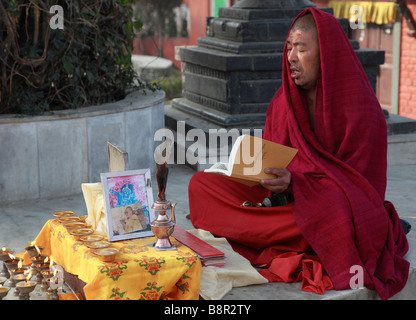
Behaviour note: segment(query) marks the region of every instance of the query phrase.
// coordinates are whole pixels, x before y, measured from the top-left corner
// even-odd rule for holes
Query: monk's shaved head
[[[316,88],[320,70],[320,53],[317,28],[312,14],[306,14],[295,21],[289,33],[288,38],[286,43],[287,47],[287,57],[290,69],[290,76],[298,87],[304,90],[311,99],[316,97]]]
[[[295,31],[310,32],[312,33],[315,40],[317,41],[318,39],[318,35],[316,26],[315,21],[312,14],[308,13],[307,14],[297,19],[293,25],[291,29],[291,32]]]

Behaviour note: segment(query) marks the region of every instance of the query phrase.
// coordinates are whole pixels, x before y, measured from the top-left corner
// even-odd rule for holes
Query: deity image
[[[132,184],[126,184],[121,187],[121,188],[120,192],[115,191],[114,189],[110,189],[110,192],[115,195],[116,195],[117,199],[117,204],[114,206],[122,206],[134,203],[136,201],[134,189]]]

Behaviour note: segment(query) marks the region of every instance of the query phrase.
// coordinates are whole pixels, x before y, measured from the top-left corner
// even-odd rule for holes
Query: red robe
[[[401,290],[407,282],[409,264],[403,257],[409,247],[394,206],[385,200],[387,160],[387,135],[386,122],[379,103],[360,63],[338,21],[331,15],[314,8],[309,8],[300,13],[297,18],[309,12],[313,14],[317,27],[320,50],[321,67],[318,81],[314,123],[316,128],[311,131],[306,101],[291,78],[288,60],[283,58],[282,85],[273,98],[267,111],[267,118],[263,138],[296,148],[300,150],[288,168],[292,175],[292,184],[294,203],[284,207],[264,208],[241,208],[240,204],[245,200],[261,202],[268,192],[260,187],[249,188],[213,174],[197,173],[191,181],[189,187],[189,196],[191,219],[195,227],[208,230],[214,234],[228,238],[236,250],[248,258],[254,264],[266,264],[269,268],[262,272],[272,281],[295,281],[303,279],[303,289],[322,293],[333,286],[337,290],[351,288],[351,280],[355,273],[351,267],[360,266],[364,273],[364,285],[370,289],[375,289],[382,299],[387,299]],[[287,57],[287,49],[285,45],[283,57]]]

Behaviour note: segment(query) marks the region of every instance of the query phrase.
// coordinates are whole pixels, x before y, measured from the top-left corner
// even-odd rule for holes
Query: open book
[[[284,169],[292,161],[298,150],[290,147],[285,146],[256,137],[248,135],[242,135],[237,138],[230,153],[228,163],[219,162],[204,170],[204,172],[221,174],[234,180],[249,186],[253,186],[259,184],[261,179],[269,179],[276,177],[273,175],[264,173],[265,168],[273,168]]]

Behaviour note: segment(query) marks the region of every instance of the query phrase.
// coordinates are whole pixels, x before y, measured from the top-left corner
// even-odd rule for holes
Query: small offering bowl
[[[114,248],[103,248],[101,249],[95,249],[94,252],[102,261],[107,262],[112,262],[115,258],[116,256],[119,252],[120,251]]]
[[[58,221],[63,224],[73,222],[82,222],[80,217],[78,216],[63,216],[58,218]]]
[[[27,246],[26,248],[25,246],[25,250],[31,258],[32,257],[39,255],[39,252],[37,251],[35,246]],[[40,246],[37,246],[37,247],[41,253],[43,251],[44,247]]]
[[[74,236],[77,241],[83,236],[90,235],[94,233],[94,230],[90,228],[80,228],[82,229],[78,229],[68,230],[69,233]]]
[[[94,250],[99,249],[107,248],[111,245],[110,242],[106,241],[93,241],[91,242],[86,243],[86,246],[91,249],[89,250],[92,252],[94,252]]]
[[[0,300],[1,300],[6,296],[7,296],[8,293],[10,289],[9,287],[2,287],[4,286],[0,287]]]
[[[20,300],[29,300],[29,294],[34,290],[36,286],[36,282],[28,281],[21,281],[16,284],[16,289],[20,292],[19,297]]]
[[[94,235],[88,235],[80,237],[80,240],[84,242],[84,244],[86,244],[90,242],[99,241],[104,239],[104,236],[96,234],[92,234]]]
[[[78,221],[74,221],[76,222],[66,222],[63,224],[66,229],[69,230],[85,228],[88,228],[88,225],[86,223]]]
[[[67,217],[75,215],[75,212],[73,211],[58,211],[53,213],[53,215],[56,217],[54,218],[64,217],[66,216]]]

